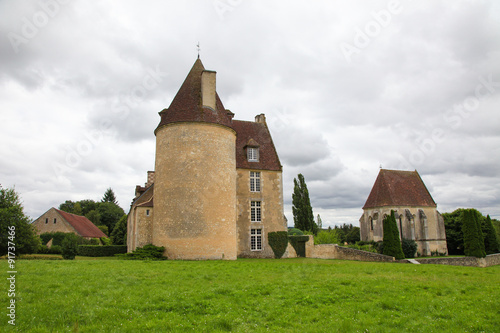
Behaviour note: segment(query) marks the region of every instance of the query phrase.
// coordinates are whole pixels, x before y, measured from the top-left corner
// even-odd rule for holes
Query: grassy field
[[[305,259],[214,261],[133,261],[100,259],[67,261],[57,260],[18,260],[16,282],[16,327],[8,326],[6,314],[2,314],[0,331],[39,332],[157,332],[173,331],[216,332],[232,331],[237,332],[400,332],[500,332],[500,265],[486,268],[363,262]],[[6,292],[2,292],[0,298],[5,313],[8,300]],[[1,261],[2,267],[7,271],[5,260]]]

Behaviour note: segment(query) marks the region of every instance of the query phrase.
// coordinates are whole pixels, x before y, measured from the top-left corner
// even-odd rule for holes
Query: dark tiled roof
[[[365,204],[363,209],[387,206],[413,206],[436,207],[436,204],[430,194],[417,171],[402,171],[381,169]]]
[[[233,120],[233,129],[237,132],[236,149],[236,167],[239,168],[263,170],[268,170],[281,171],[282,167],[269,131],[267,126],[265,123],[261,123],[245,121]],[[246,151],[245,147],[251,142],[251,146],[259,146],[259,162],[249,162],[247,159]]]
[[[154,184],[153,184],[147,188],[144,193],[140,196],[133,202],[133,206],[148,207],[153,207]]]
[[[75,229],[80,236],[85,237],[99,238],[103,237],[107,237],[102,231],[89,220],[85,217],[69,213],[56,209],[57,212]]]
[[[182,85],[168,108],[160,112],[161,120],[157,129],[164,125],[177,122],[202,122],[215,123],[231,127],[231,119],[224,107],[218,95],[216,93],[216,111],[202,106],[201,89],[201,77],[202,73],[205,69],[200,59],[197,59]]]

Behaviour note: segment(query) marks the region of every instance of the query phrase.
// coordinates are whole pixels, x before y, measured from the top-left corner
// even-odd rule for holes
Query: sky
[[[264,113],[283,167],[285,215],[293,226],[291,207],[293,180],[301,172],[306,180],[315,216],[320,214],[324,227],[347,222],[356,225],[380,168],[418,171],[442,213],[461,208],[473,208],[498,219],[500,212],[500,2],[492,1],[293,1],[222,0],[162,1],[0,0],[0,185],[15,189],[21,196],[26,213],[33,219],[66,200],[101,199],[106,189],[112,187],[121,206],[127,213],[137,184],[144,185],[147,171],[155,168],[155,131],[160,119],[157,112],[167,108],[199,54],[206,69],[217,71],[217,91],[225,107],[235,113],[235,119],[251,121],[259,113]]]

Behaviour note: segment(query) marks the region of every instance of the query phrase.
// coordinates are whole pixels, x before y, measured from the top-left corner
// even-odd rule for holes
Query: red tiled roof
[[[202,73],[205,69],[200,59],[197,59],[179,90],[168,108],[160,112],[161,120],[156,130],[164,125],[177,122],[185,122],[187,121],[215,123],[231,127],[231,119],[224,107],[219,97],[216,92],[216,111],[202,106],[201,89],[201,77]]]
[[[89,220],[85,217],[69,213],[56,209],[57,212],[75,229],[80,236],[85,237],[99,238],[103,237],[107,237],[102,231]]]
[[[381,169],[365,204],[363,209],[387,206],[414,206],[435,207],[437,206],[419,175],[417,171],[402,171]]]
[[[282,167],[268,128],[265,123],[261,123],[245,121],[233,120],[233,129],[237,132],[236,149],[236,167],[239,168],[265,170],[281,171]],[[250,142],[252,146],[259,146],[259,162],[250,162],[247,160],[246,147]]]

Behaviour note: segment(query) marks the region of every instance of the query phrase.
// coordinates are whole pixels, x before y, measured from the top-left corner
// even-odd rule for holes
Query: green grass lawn
[[[255,332],[267,331],[276,332],[500,332],[500,266],[483,268],[436,265],[421,265],[310,259],[284,259],[280,260],[242,259],[235,261],[141,261],[100,259],[96,260],[18,260],[16,282],[16,327],[8,326],[6,314],[7,292],[2,292],[0,298],[3,311],[0,331],[39,332],[152,332],[179,331],[210,332],[214,331]],[[3,271],[7,272],[6,261],[1,260]]]

